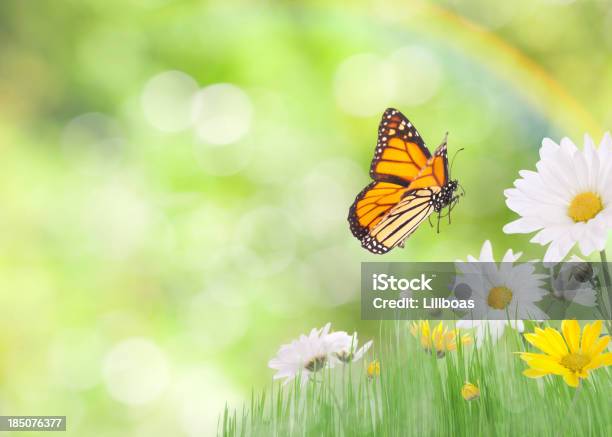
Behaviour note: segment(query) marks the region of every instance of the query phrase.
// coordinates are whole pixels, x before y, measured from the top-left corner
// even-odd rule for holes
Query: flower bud
[[[472,383],[466,382],[462,388],[461,390],[461,394],[463,398],[467,401],[469,401],[477,399],[480,395],[480,391],[478,387]]]

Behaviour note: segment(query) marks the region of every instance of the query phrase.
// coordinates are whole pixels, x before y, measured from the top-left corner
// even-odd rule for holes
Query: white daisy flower
[[[367,342],[360,348],[358,348],[358,340],[357,333],[353,333],[353,335],[349,335],[343,331],[339,331],[329,334],[328,339],[331,343],[331,347],[334,351],[331,357],[335,360],[344,364],[359,361],[370,348],[373,343],[371,340]]]
[[[500,265],[494,261],[491,242],[487,240],[483,244],[479,258],[468,256],[468,262],[459,261],[455,263],[458,273],[453,289],[456,297],[460,299],[470,298],[474,300],[475,307],[467,318],[457,323],[458,328],[477,328],[476,336],[477,346],[482,344],[485,332],[488,329],[494,342],[500,337],[507,325],[520,330],[524,329],[521,320],[508,320],[508,316],[518,319],[547,319],[546,314],[535,305],[548,293],[543,287],[546,275],[535,273],[534,263],[514,264],[520,257],[521,253],[514,253],[510,248],[505,254]]]
[[[335,352],[340,347],[332,337],[332,341],[328,338],[331,324],[329,323],[320,329],[312,329],[308,336],[302,335],[297,339],[288,344],[282,345],[277,353],[276,357],[269,361],[268,366],[277,371],[273,378],[276,379],[285,378],[285,384],[299,376],[303,385],[317,372],[326,367],[332,367],[334,362],[329,359],[331,353]]]
[[[604,250],[608,231],[612,226],[612,138],[609,132],[604,135],[598,149],[589,135],[585,135],[583,150],[579,150],[569,138],[563,138],[559,145],[547,138],[543,139],[540,151],[540,160],[536,165],[537,171],[523,170],[519,172],[521,178],[514,182],[514,188],[505,191],[507,206],[518,214],[522,217],[506,225],[503,231],[507,233],[528,233],[539,231],[530,241],[549,246],[544,257],[544,262],[558,262],[565,258],[574,245],[577,243],[583,255],[588,257],[592,252]]]
[[[329,323],[320,329],[313,329],[308,336],[302,334],[298,339],[280,347],[276,357],[269,361],[268,366],[277,371],[273,378],[276,379],[285,378],[285,384],[300,375],[302,386],[317,372],[327,367],[331,368],[340,363],[344,364],[356,361],[362,358],[372,345],[371,340],[358,349],[357,333],[350,335],[344,331],[330,332],[331,324]]]
[[[587,265],[584,261],[577,257],[572,257],[569,262],[562,265],[557,275],[551,275],[551,289],[554,296],[559,299],[579,304],[585,306],[592,307],[596,306],[596,299],[597,295],[587,278],[580,277],[584,274],[582,267]],[[590,277],[593,275],[592,267],[590,267]]]

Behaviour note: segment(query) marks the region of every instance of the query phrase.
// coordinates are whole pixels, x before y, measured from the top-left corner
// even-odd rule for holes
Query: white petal
[[[494,261],[491,242],[488,240],[486,240],[481,248],[480,257],[479,261],[482,262],[494,262]]]
[[[572,247],[575,243],[568,235],[564,235],[558,239],[553,241],[548,248],[545,254],[543,261],[546,263],[554,263],[562,261],[567,255]]]
[[[513,249],[508,249],[508,250],[505,254],[502,260],[502,263],[513,263],[517,261],[521,256],[523,252],[517,252],[515,255],[512,250]]]
[[[607,131],[602,138],[602,139],[599,146],[600,149],[607,148],[611,150],[612,152],[612,137],[611,132]]]
[[[523,332],[524,330],[524,324],[522,320],[515,320],[510,322],[512,327],[520,332]]]
[[[559,149],[559,145],[549,138],[544,138],[542,141],[542,146],[539,152],[542,160],[550,158],[555,156]]]
[[[322,329],[320,335],[322,336],[326,336],[328,333],[331,327],[331,322],[328,322]]]
[[[574,153],[578,149],[571,139],[567,137],[563,137],[560,143],[560,147],[561,151],[568,153],[570,155]]]
[[[599,155],[595,149],[595,145],[592,139],[585,133],[585,142],[584,151],[588,168],[588,189],[591,190],[598,191],[598,182],[600,174],[600,166]]]
[[[573,156],[574,173],[576,177],[577,182],[575,188],[574,186],[575,194],[586,191],[590,188],[588,187],[589,181],[589,170],[586,161],[584,153],[576,149]]]
[[[567,234],[568,230],[568,226],[551,226],[553,227],[544,228],[533,237],[530,241],[536,243],[543,245],[547,244],[554,240],[558,239]]]
[[[606,243],[607,237],[607,233],[605,229],[594,226],[588,226],[588,223],[585,227],[586,232],[584,233],[579,241],[579,246],[583,256],[588,257],[594,252],[604,250]]]
[[[456,323],[456,327],[460,329],[470,329],[479,327],[484,322],[480,320],[476,320],[466,319],[464,320],[460,320]]]
[[[373,343],[373,341],[371,340],[367,342],[354,354],[353,361],[357,361],[361,359],[365,353],[369,350]]]
[[[522,233],[529,233],[533,232],[542,228],[543,226],[533,219],[521,218],[507,224],[503,228],[503,232],[507,234]]]

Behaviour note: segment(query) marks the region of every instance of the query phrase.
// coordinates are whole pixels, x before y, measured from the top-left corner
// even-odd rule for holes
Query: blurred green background
[[[505,207],[503,189],[510,187],[519,169],[534,167],[541,138],[570,135],[580,145],[585,131],[599,139],[612,122],[612,4],[608,1],[447,1],[425,2],[390,0],[341,2],[311,1],[249,1],[92,0],[36,1],[2,0],[0,10],[0,414],[67,414],[70,435],[123,436],[209,435],[226,400],[236,405],[270,383],[272,372],[266,365],[280,344],[330,320],[336,329],[357,330],[363,339],[375,338],[379,324],[359,320],[359,262],[370,260],[453,260],[477,253],[485,239],[491,239],[497,256],[510,247],[537,259],[544,249],[528,244],[529,236],[505,236],[500,229],[515,216]],[[463,146],[452,172],[468,191],[439,235],[426,224],[400,249],[382,258],[367,253],[351,235],[345,218],[356,193],[366,184],[380,116],[387,106],[395,106],[409,117],[433,149],[448,130],[450,155]]]

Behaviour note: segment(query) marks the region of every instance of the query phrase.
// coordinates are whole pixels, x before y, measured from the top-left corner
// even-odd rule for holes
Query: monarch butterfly
[[[435,211],[440,215],[443,208],[449,206],[449,213],[459,196],[455,195],[459,181],[449,179],[446,136],[432,156],[417,130],[402,113],[390,107],[383,114],[379,127],[377,145],[370,169],[370,177],[374,180],[358,194],[349,211],[348,219],[353,235],[360,240],[363,247],[376,254],[383,254],[397,246],[403,247],[404,240],[412,234],[420,224]]]

